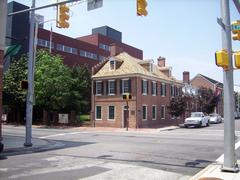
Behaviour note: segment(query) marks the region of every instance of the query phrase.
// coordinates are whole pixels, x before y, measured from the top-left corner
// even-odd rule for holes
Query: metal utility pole
[[[28,62],[28,88],[26,104],[26,134],[24,146],[32,146],[32,141],[31,143],[32,135],[32,118],[33,108],[34,90],[34,78],[33,80],[34,74],[34,42],[35,24],[35,12],[33,9],[30,14],[30,26],[29,43]],[[35,0],[32,0],[32,4],[31,8],[35,8]]]
[[[5,42],[6,26],[7,16],[7,0],[0,0],[0,152],[3,151],[3,146],[4,146],[2,142],[2,94],[3,84],[2,80],[3,76],[3,60],[4,56]]]
[[[234,172],[238,171],[237,163],[235,153],[235,132],[234,111],[234,100],[233,79],[233,75],[232,54],[231,33],[230,12],[229,4],[229,0],[221,0],[221,21],[220,19],[222,26],[222,45],[223,49],[227,50],[229,58],[229,64],[228,69],[224,69],[223,72],[224,95],[224,162],[222,167],[222,171],[227,171]]]

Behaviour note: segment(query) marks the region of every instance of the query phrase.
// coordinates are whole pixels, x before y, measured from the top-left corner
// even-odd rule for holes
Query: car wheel
[[[200,121],[198,127],[201,128],[202,126],[202,121]]]
[[[188,128],[188,125],[184,125],[185,128]]]
[[[209,125],[209,120],[206,124],[207,128]]]

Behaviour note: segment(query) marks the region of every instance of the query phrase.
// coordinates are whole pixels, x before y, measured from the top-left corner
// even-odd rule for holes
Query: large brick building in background
[[[175,79],[171,74],[171,67],[165,67],[165,58],[160,57],[158,60],[158,65],[154,65],[153,60],[141,60],[133,57],[122,51],[122,49],[116,46],[111,46],[111,56],[93,68],[92,85],[93,89],[92,96],[92,113],[91,115],[93,123],[97,126],[118,127],[126,127],[127,121],[127,117],[129,117],[129,127],[133,128],[144,127],[159,127],[169,125],[176,125],[183,121],[179,118],[172,118],[170,115],[167,107],[169,104],[171,97],[177,96],[182,94],[182,89],[183,83]],[[122,97],[123,93],[129,93],[132,95],[132,99],[128,101],[129,111],[127,111],[126,101]]]
[[[132,56],[142,60],[143,56],[143,51],[139,49],[126,44],[122,42],[122,33],[114,29],[107,26],[104,26],[92,29],[92,34],[86,36],[75,38],[70,37],[43,29],[43,23],[38,30],[38,37],[37,48],[43,48],[50,49],[50,43],[51,45],[51,52],[54,54],[58,54],[62,56],[65,64],[71,67],[78,65],[83,65],[85,64],[91,67],[97,64],[104,59],[110,55],[110,45],[113,43],[117,44],[120,47],[126,52]],[[22,47],[20,51],[16,56],[17,59],[23,54],[28,52],[28,48],[29,24],[29,13],[24,13],[20,15],[12,16],[8,17],[7,26],[7,46],[15,44],[23,40]],[[19,3],[13,1],[8,4],[8,13],[30,8],[29,7]],[[9,58],[5,64],[7,69],[10,63],[10,59]]]

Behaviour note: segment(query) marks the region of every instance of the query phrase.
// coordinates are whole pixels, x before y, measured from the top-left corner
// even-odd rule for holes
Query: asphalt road
[[[192,176],[217,159],[223,152],[223,123],[221,124],[214,124],[209,127],[199,128],[182,128],[169,131],[151,132],[96,132],[78,131],[75,129],[53,129],[33,128],[33,138],[41,138],[46,140],[53,141],[61,145],[56,148],[41,151],[33,153],[28,153],[14,154],[0,158],[0,179],[59,179],[75,179],[88,177],[105,172],[114,167],[105,165],[111,163],[121,165],[135,165],[169,172],[178,173],[183,175]],[[24,137],[25,127],[4,126],[3,132],[4,136],[13,137]],[[240,120],[236,120],[236,130],[240,132]],[[237,149],[237,155],[240,159],[239,153]],[[240,135],[237,131],[235,135]]]

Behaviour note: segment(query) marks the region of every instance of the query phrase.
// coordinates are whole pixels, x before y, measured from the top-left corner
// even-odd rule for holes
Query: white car
[[[222,118],[219,114],[213,113],[215,114],[210,114],[210,123],[221,123],[222,122]]]
[[[184,126],[184,127],[188,127],[192,126],[196,127],[209,126],[209,122],[210,122],[209,116],[205,116],[203,112],[192,112],[190,117],[185,119]]]

